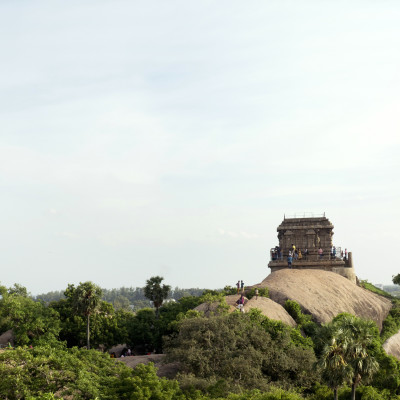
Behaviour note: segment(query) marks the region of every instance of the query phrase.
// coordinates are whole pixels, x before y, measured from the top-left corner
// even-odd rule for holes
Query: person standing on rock
[[[243,294],[244,290],[244,283],[242,279],[241,281],[241,291]]]
[[[292,266],[292,262],[293,260],[291,251],[289,251],[287,259],[288,265],[288,266],[291,270]]]
[[[238,304],[238,305],[237,309],[238,308],[240,312],[244,312],[244,308],[243,310],[244,304],[244,298],[243,293],[239,299],[238,299],[236,303]]]
[[[239,279],[236,285],[237,287],[237,294],[239,294],[240,284],[240,282]]]
[[[323,257],[323,251],[321,247],[320,246],[318,251],[319,257],[320,261]]]
[[[257,301],[258,297],[259,292],[257,288],[255,290],[255,294],[256,299]]]

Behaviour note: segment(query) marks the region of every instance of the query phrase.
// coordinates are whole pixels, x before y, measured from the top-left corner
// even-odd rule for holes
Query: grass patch
[[[360,282],[360,286],[374,293],[390,299],[394,299],[394,296],[387,292],[383,290],[378,288],[366,280],[361,280]]]

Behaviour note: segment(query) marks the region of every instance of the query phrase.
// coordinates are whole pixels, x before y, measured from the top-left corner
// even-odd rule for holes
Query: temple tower
[[[342,256],[342,249],[339,247],[333,244],[333,225],[324,214],[320,216],[305,217],[307,216],[285,218],[277,228],[279,245],[271,249],[271,260],[268,265],[272,272],[284,268],[288,268],[287,259],[289,251],[293,249],[293,245],[302,252],[302,257],[297,260],[293,260],[292,268],[303,268],[328,270],[339,274],[349,279],[355,283],[356,279],[355,273],[352,264],[352,256],[349,252],[348,257]],[[335,253],[332,254],[332,247],[335,246]],[[317,250],[322,249],[322,257]],[[276,252],[278,246],[279,256]],[[308,254],[305,255],[306,248]]]

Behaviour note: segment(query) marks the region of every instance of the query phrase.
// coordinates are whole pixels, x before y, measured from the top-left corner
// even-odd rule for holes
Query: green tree
[[[159,349],[161,346],[161,339],[159,334],[158,323],[154,310],[150,308],[145,308],[138,311],[135,316],[127,321],[128,338],[126,343],[131,347],[136,347],[140,353],[146,353],[155,349]]]
[[[120,295],[116,297],[113,304],[116,310],[123,309],[128,311],[131,310],[129,299],[127,297]]]
[[[398,274],[392,277],[392,282],[396,285],[400,285],[400,274]]]
[[[347,350],[347,359],[353,370],[352,385],[352,400],[355,400],[356,387],[362,382],[368,382],[379,369],[379,365],[376,359],[377,346],[380,346],[378,326],[372,321],[366,320],[349,315],[345,315],[337,320],[337,321],[344,331],[344,333],[348,338],[349,342]]]
[[[159,318],[159,309],[162,305],[164,300],[167,298],[171,289],[172,288],[168,285],[163,284],[161,287],[161,283],[164,278],[159,276],[155,276],[146,281],[146,285],[144,289],[144,293],[147,298],[152,301],[156,310],[156,317]]]
[[[346,359],[346,355],[348,340],[343,334],[343,330],[333,327],[329,333],[329,339],[323,348],[319,359],[317,365],[322,371],[322,378],[327,385],[334,391],[334,400],[338,400],[338,389],[344,384],[351,381],[353,375],[353,371]]]
[[[313,365],[315,358],[312,349],[297,346],[292,342],[289,331],[283,330],[274,337],[263,327],[261,319],[255,320],[251,313],[234,313],[216,316],[187,318],[182,320],[178,334],[166,341],[165,350],[168,360],[180,362],[182,369],[181,379],[189,378],[193,374],[196,378],[198,387],[206,386],[219,381],[226,382],[226,387],[231,391],[239,391],[245,388],[251,389],[256,388],[265,390],[272,383],[287,388],[297,386],[305,388],[310,387],[316,379],[316,375],[313,371]]]
[[[351,383],[352,390],[351,399],[355,400],[355,394],[358,385],[363,382],[368,382],[379,369],[379,365],[377,359],[381,347],[378,328],[373,321],[361,319],[349,314],[340,314],[319,331],[325,343],[319,351],[319,360],[318,364],[322,367],[322,375],[328,385],[335,390],[347,381]]]
[[[154,400],[158,399],[183,400],[182,393],[177,382],[157,377],[154,365],[139,365],[134,369],[127,367],[124,363],[113,360],[106,354],[93,350],[60,348],[56,349],[49,346],[36,346],[32,349],[20,348],[15,350],[0,352],[0,398],[9,400],[32,399],[76,399],[83,400],[104,399],[110,400],[131,399]]]
[[[8,291],[9,294],[13,294],[18,295],[24,297],[28,297],[28,293],[26,288],[23,286],[19,284],[15,283],[14,286],[9,288]]]
[[[112,305],[106,301],[101,301],[97,310],[90,318],[90,343],[91,347],[96,347],[101,346],[107,349],[119,343],[125,343],[127,339],[127,331],[126,326],[130,318],[134,318],[134,314],[130,311],[120,310],[115,311]],[[81,347],[85,345],[87,341],[86,332],[86,317],[83,315],[78,315],[73,307],[72,299],[68,298],[51,303],[48,305],[59,313],[61,322],[60,339],[67,342],[68,347],[76,346]]]
[[[60,330],[60,323],[59,314],[54,310],[46,306],[41,302],[36,302],[27,296],[26,289],[16,285],[8,290],[1,290],[2,296],[0,303],[0,332],[12,329],[16,345],[25,345],[36,344],[47,341],[53,344],[57,342]]]
[[[90,318],[99,308],[101,300],[102,291],[100,287],[89,281],[80,284],[75,289],[73,285],[69,285],[67,292],[71,291],[70,296],[71,294],[72,304],[74,309],[76,313],[85,317],[86,319],[86,327],[87,349],[90,349]]]

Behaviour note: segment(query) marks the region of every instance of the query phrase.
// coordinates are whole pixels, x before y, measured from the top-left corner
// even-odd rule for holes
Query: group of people
[[[292,248],[289,252],[289,256],[292,257],[292,260],[296,260],[307,259],[308,254],[308,249],[306,248],[302,251],[301,249],[297,249],[295,245],[293,244],[292,243]],[[276,246],[272,252],[272,260],[282,260],[283,258],[283,254],[280,247]]]
[[[292,266],[293,261],[301,260],[304,257],[306,260],[309,253],[307,247],[302,253],[300,249],[296,249],[296,245],[292,244],[292,250],[289,250],[287,260],[289,269],[293,267]],[[336,247],[332,246],[330,254],[332,260],[336,259],[337,254]],[[342,249],[340,255],[343,260],[347,260],[348,256],[347,248],[343,251]],[[318,252],[318,256],[320,260],[322,260],[324,255],[323,249],[319,246]]]
[[[245,302],[244,291],[244,284],[243,280],[238,280],[238,281],[236,284],[237,289],[237,293],[238,295],[240,291],[240,296],[238,300],[236,302],[237,308],[240,312],[244,313],[244,306]],[[255,290],[255,298],[258,299],[259,292],[257,287]]]
[[[243,280],[238,280],[238,282],[236,284],[237,289],[237,293],[238,295],[240,290],[243,294],[244,290],[244,284]]]
[[[292,266],[292,262],[294,261],[301,260],[303,259],[303,256],[306,261],[309,253],[307,248],[304,249],[302,253],[301,249],[297,249],[295,245],[293,244],[292,243],[292,248],[293,249],[289,250],[287,259],[289,268],[293,267]]]
[[[337,258],[338,257],[337,250],[335,246],[332,246],[330,252],[330,259],[333,260]],[[348,252],[346,247],[344,251],[342,249],[340,252],[339,258],[341,258],[343,260],[347,260],[348,258]],[[318,251],[319,258],[322,259],[323,257],[323,249],[320,247]]]

